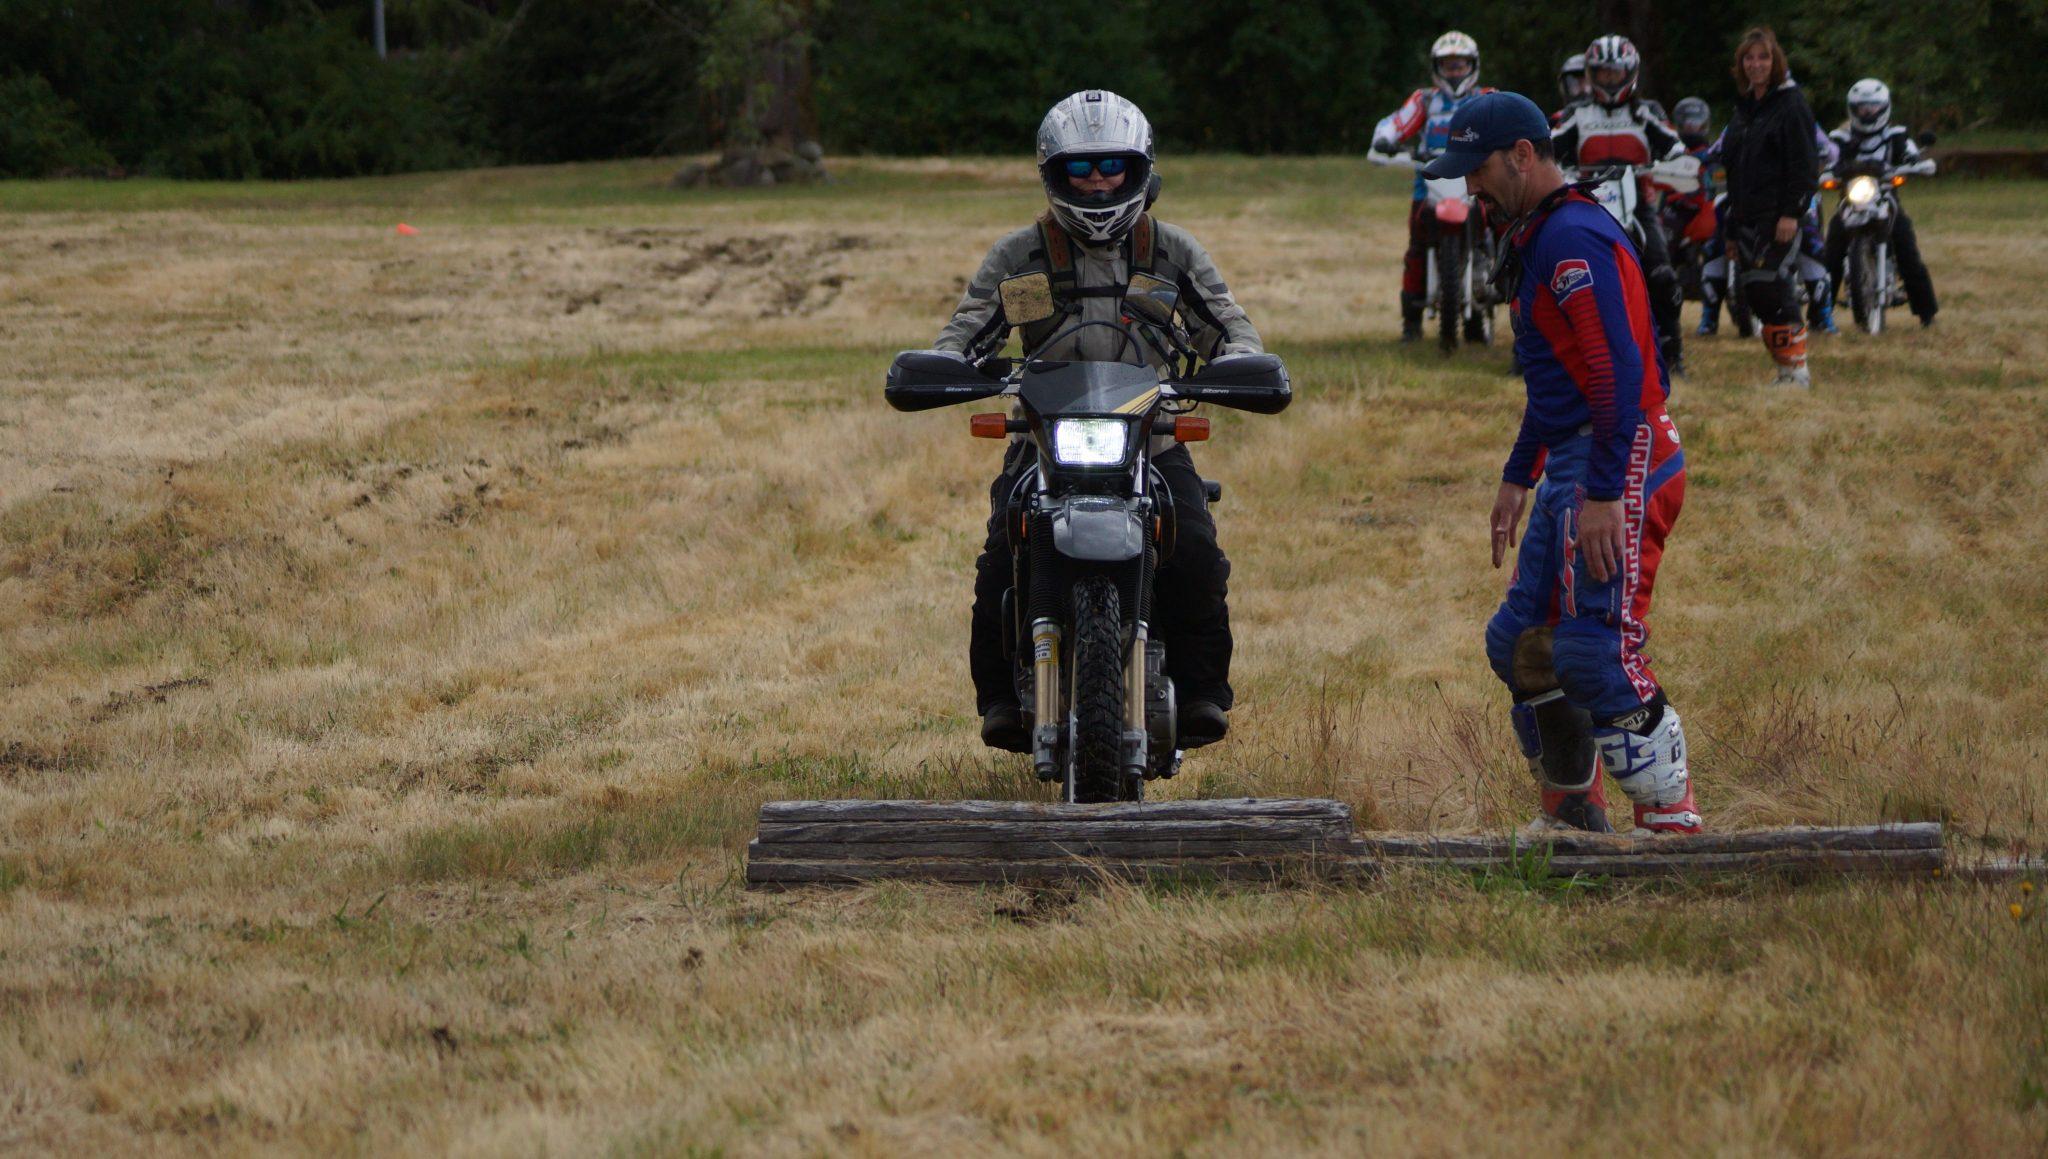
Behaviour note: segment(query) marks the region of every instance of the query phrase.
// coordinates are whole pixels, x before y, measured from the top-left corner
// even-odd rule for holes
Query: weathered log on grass
[[[1710,854],[1757,854],[1825,850],[1940,850],[1943,844],[1942,825],[1932,822],[1846,827],[1789,827],[1779,829],[1640,837],[1564,832],[1536,835],[1426,835],[1383,833],[1360,834],[1361,853],[1392,858],[1465,859],[1504,859],[1548,848],[1551,854],[1692,856]]]
[[[1077,805],[1022,802],[822,801],[780,802],[763,806],[757,839],[749,846],[749,885],[844,884],[895,878],[956,882],[1024,882],[1174,876],[1275,880],[1306,875],[1347,875],[1374,870],[1354,857],[1352,819],[1348,806],[1334,800],[1240,800]]]
[[[1943,832],[1938,823],[1771,830],[1637,838],[1565,832],[1539,835],[1441,835],[1376,833],[1353,835],[1349,807],[1335,800],[1238,800],[1071,806],[1027,802],[795,801],[764,805],[757,837],[748,847],[748,884],[769,887],[911,879],[945,882],[1027,882],[1175,876],[1246,880],[1364,879],[1396,866],[1483,872],[1626,878],[1707,874],[1791,876],[1931,874],[1944,866]]]

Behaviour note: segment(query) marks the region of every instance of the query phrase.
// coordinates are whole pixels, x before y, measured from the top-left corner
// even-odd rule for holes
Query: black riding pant
[[[1744,301],[1757,323],[1775,326],[1797,325],[1801,322],[1796,277],[1797,250],[1801,243],[1797,233],[1790,242],[1779,243],[1774,240],[1776,218],[1760,222],[1728,222],[1726,230],[1729,258],[1735,267]]]
[[[1233,645],[1226,602],[1230,564],[1220,548],[1200,477],[1185,446],[1175,446],[1152,459],[1172,494],[1177,518],[1176,549],[1156,573],[1152,636],[1165,644],[1168,676],[1174,681],[1179,701],[1206,700],[1228,710],[1234,701],[1228,677]],[[1004,520],[1007,501],[1018,479],[1034,461],[1035,447],[1014,442],[990,491],[992,510],[983,551],[977,559],[969,659],[979,712],[1016,695],[1011,663],[1003,654],[1002,596],[1012,582],[1012,565]]]
[[[1644,201],[1638,201],[1635,218],[1643,237],[1641,260],[1649,295],[1653,318],[1660,340],[1668,355],[1678,342],[1683,293],[1679,277],[1670,255],[1669,245],[1655,211]]]
[[[1929,271],[1917,245],[1917,236],[1910,217],[1901,208],[1894,219],[1890,243],[1912,312],[1920,318],[1931,318],[1938,312],[1938,303]],[[1830,222],[1827,230],[1824,259],[1834,286],[1841,288],[1850,236],[1837,214]]]

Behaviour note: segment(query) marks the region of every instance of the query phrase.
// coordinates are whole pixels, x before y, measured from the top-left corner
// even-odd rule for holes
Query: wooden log
[[[2048,882],[2048,859],[2017,857],[1990,857],[1979,860],[1962,862],[1948,866],[1944,874],[1964,880],[1989,884],[2003,884],[2026,880]]]
[[[1626,853],[1553,856],[1545,869],[1551,877],[1652,877],[1728,873],[1805,876],[1848,873],[1897,875],[1930,874],[1943,868],[1945,851],[1937,849],[1782,849],[1719,853]],[[1403,864],[1474,871],[1501,869],[1511,863],[1499,857],[1449,857],[1381,861],[1382,865]]]
[[[1532,836],[1367,834],[1359,835],[1360,854],[1399,858],[1506,858],[1517,855],[1525,857],[1548,847],[1553,855],[1582,854],[1681,856],[1726,853],[1766,853],[1783,850],[1814,850],[1939,849],[1942,845],[1942,825],[1931,822],[1831,828],[1801,827],[1743,832],[1664,835],[1643,838],[1568,832]]]
[[[1319,856],[1355,859],[1349,839],[1271,840],[1152,840],[1121,838],[1046,840],[1021,835],[975,840],[900,841],[828,843],[816,842],[781,844],[758,838],[748,846],[748,861],[873,860],[920,861],[938,859],[979,857],[998,861],[1073,858],[1129,860],[1216,859],[1267,858],[1285,856]]]
[[[1316,818],[1352,820],[1348,804],[1326,799],[1248,799],[1198,800],[1084,805],[1032,802],[873,800],[818,801],[814,800],[769,802],[762,806],[759,820],[764,823],[868,821],[873,822],[1083,820],[1105,821],[1122,820],[1227,820],[1247,818]]]
[[[1225,820],[1074,820],[761,823],[756,834],[764,844],[825,844],[883,842],[999,841],[1009,836],[1022,840],[1159,840],[1350,841],[1354,834],[1348,821],[1322,818],[1272,818],[1250,817]]]
[[[1177,878],[1247,880],[1284,880],[1301,877],[1349,877],[1375,873],[1378,867],[1350,859],[1284,858],[1130,862],[1065,859],[997,861],[990,860],[856,861],[768,861],[748,864],[747,883],[752,886],[851,885],[880,880],[909,879],[949,883],[1025,883],[1143,878]]]

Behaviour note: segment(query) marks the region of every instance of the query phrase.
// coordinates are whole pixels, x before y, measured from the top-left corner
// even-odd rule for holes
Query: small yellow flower
[[[2023,918],[2025,914],[2025,909],[2023,905],[2019,903],[2012,903],[2009,907],[2009,911],[2012,917],[2016,920]]]
[[[2021,893],[2031,895],[2034,891],[2034,884],[2030,881],[2022,881],[2019,886]]]

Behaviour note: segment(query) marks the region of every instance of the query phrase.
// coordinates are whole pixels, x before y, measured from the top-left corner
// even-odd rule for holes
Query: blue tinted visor
[[[1093,172],[1108,177],[1114,177],[1125,173],[1128,166],[1128,159],[1121,157],[1106,157],[1102,158],[1080,158],[1070,159],[1064,162],[1065,170],[1070,179],[1085,179]]]

